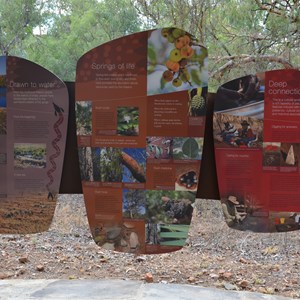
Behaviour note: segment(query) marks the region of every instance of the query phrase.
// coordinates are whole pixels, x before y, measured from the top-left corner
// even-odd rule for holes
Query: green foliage
[[[170,224],[168,225],[161,225],[160,228],[161,231],[159,235],[160,239],[160,245],[171,246],[183,246],[185,245],[189,230],[189,225],[176,225]]]
[[[195,193],[191,192],[172,191],[148,190],[146,195],[147,199],[146,204],[146,213],[145,217],[149,222],[160,223],[158,222],[165,223],[171,223],[173,219],[168,214],[165,210],[163,196],[175,201],[179,201],[185,199],[189,200],[194,203],[195,197]]]
[[[139,111],[137,107],[118,107],[117,112],[117,133],[120,135],[124,135],[129,136],[138,135],[139,129]]]
[[[157,61],[156,52],[153,46],[149,46],[151,47],[148,47],[148,59],[149,63],[153,66],[157,64]]]
[[[101,181],[104,182],[121,182],[122,180],[122,175],[121,154],[121,149],[116,148],[112,148],[108,147],[110,148],[105,148],[101,149],[100,161],[101,169]]]
[[[214,91],[219,83],[251,73],[285,67],[281,60],[289,62],[293,67],[298,68],[300,64],[300,58],[298,52],[300,44],[300,7],[298,1],[277,1],[273,0],[265,1],[259,0],[251,1],[229,0],[225,1],[197,0],[186,1],[178,0],[171,1],[159,0],[150,1],[138,0],[104,0],[100,1],[62,0],[49,1],[39,0],[16,0],[12,1],[0,0],[0,48],[1,54],[19,55],[42,65],[55,73],[64,80],[75,80],[76,61],[87,51],[110,40],[145,29],[151,29],[161,27],[177,27],[182,28],[199,39],[199,43],[205,45],[209,50],[210,90]],[[158,58],[150,48],[149,57],[151,64],[155,65]],[[191,74],[192,80],[197,81],[196,77]]]
[[[90,181],[113,182],[121,182],[122,180],[121,150],[116,148],[99,148],[83,147],[79,147],[78,150],[81,179],[85,181]]]
[[[202,154],[202,149],[200,145],[201,140],[197,140],[194,138],[175,138],[174,141],[173,158],[176,159],[201,159]]]
[[[165,213],[164,206],[163,208],[164,203],[160,197],[153,191],[152,192],[149,196],[149,192],[147,192],[146,212],[146,217],[150,222],[157,223],[161,222],[164,223],[169,223],[172,221],[170,217]]]
[[[166,241],[160,241],[160,245],[165,246],[184,246],[186,241],[186,237],[185,239],[177,239]]]
[[[82,135],[91,135],[92,133],[92,106],[90,101],[80,101],[75,103],[76,118],[77,134]]]
[[[134,218],[140,218],[144,217],[145,209],[146,195],[146,191],[144,190],[128,190],[125,194],[123,198],[123,216],[129,218],[133,219]]]
[[[184,143],[182,147],[183,154],[187,156],[188,157],[192,158],[196,158],[199,152],[199,148],[198,144],[194,138],[188,138]]]
[[[73,0],[58,0],[51,6],[47,7],[47,17],[48,25],[46,34],[31,36],[26,42],[26,57],[42,65],[56,74],[63,80],[67,80],[74,81],[76,64],[79,58],[86,52],[95,47],[108,41],[140,30],[139,20],[136,12],[130,4],[130,0],[120,0],[110,1],[106,0],[100,1],[93,0],[89,1]]]
[[[197,1],[183,1],[179,0],[169,1],[159,0],[155,1],[133,0],[134,4],[142,16],[154,27],[167,27],[175,26],[184,29],[199,39],[201,44],[205,45],[209,50],[209,69],[211,77],[209,84],[210,91],[215,91],[219,84],[238,77],[258,72],[286,67],[285,61],[299,69],[300,59],[298,52],[300,41],[300,7],[298,1],[263,1],[259,0],[251,1],[230,0],[224,1],[201,0]]]
[[[13,0],[15,1],[0,0],[0,55],[11,54],[16,53],[22,55],[24,48],[24,40],[28,38],[32,33],[34,27],[43,22],[38,1],[34,0]]]
[[[191,75],[192,79],[195,83],[196,85],[201,86],[201,82],[202,83],[200,78],[199,76],[199,72],[197,70],[193,69],[192,71],[191,69]]]
[[[14,148],[14,156],[25,156],[29,157],[33,159],[44,159],[46,154],[46,145],[42,144],[17,144]]]

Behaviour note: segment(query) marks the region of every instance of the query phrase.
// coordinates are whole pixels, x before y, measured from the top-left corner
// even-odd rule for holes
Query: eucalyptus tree
[[[211,83],[216,84],[246,74],[278,68],[299,68],[300,60],[298,53],[300,37],[300,4],[299,0],[291,0],[281,1],[273,0],[269,1],[253,0],[242,1],[238,0],[157,0],[152,1],[146,0],[131,0],[147,25],[152,27],[171,26],[181,27],[198,37],[200,42],[207,46],[209,51]]]
[[[27,40],[27,46],[26,53],[28,58],[41,64],[54,72],[64,80],[75,80],[75,71],[77,60],[87,51],[99,45],[108,41],[140,30],[140,24],[136,11],[130,4],[129,0],[117,0],[113,1],[105,0],[100,1],[94,0],[85,1],[79,0],[57,0],[47,7],[48,24],[43,31]]]
[[[251,73],[278,68],[299,68],[300,60],[298,53],[300,38],[300,0],[246,0],[146,0],[91,0],[87,1],[77,0],[16,0],[12,1],[0,0],[0,54],[19,55],[39,63],[55,73],[64,80],[74,80],[76,63],[78,59],[83,53],[96,46],[116,38],[145,29],[173,26],[181,27],[198,37],[200,44],[206,45],[209,51],[209,66],[211,81],[216,84],[247,73]]]
[[[22,54],[23,45],[24,41],[32,34],[33,28],[42,22],[41,8],[42,4],[38,1],[34,0],[16,0],[12,1],[6,0],[0,0],[0,55],[17,54]]]
[[[211,58],[210,72],[213,79],[221,80],[225,77],[228,78],[266,70],[281,68],[299,68],[299,56],[295,51],[299,46],[299,33],[296,29],[300,27],[299,20],[296,16],[300,12],[299,1],[248,1],[228,0],[226,5],[221,5],[215,8],[209,24],[210,28],[207,43],[210,48]]]

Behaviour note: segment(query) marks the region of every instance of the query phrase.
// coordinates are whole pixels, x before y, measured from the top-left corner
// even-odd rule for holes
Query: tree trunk
[[[142,183],[145,182],[146,182],[145,174],[143,168],[138,164],[136,160],[135,160],[130,156],[124,152],[122,152],[121,159],[122,164],[124,164],[130,171],[135,179]]]

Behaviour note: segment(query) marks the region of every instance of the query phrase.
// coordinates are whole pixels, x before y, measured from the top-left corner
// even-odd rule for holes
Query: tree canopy
[[[21,56],[40,64],[55,73],[64,80],[75,80],[76,63],[80,56],[94,47],[113,39],[142,30],[173,26],[180,27],[193,34],[198,38],[200,43],[206,46],[209,52],[209,69],[212,82],[222,82],[250,73],[279,68],[299,68],[300,62],[298,51],[300,44],[300,0],[287,0],[283,1],[273,0],[268,1],[256,0],[152,0],[91,0],[87,1],[77,0],[57,0],[53,1],[39,0],[0,0],[0,54]]]

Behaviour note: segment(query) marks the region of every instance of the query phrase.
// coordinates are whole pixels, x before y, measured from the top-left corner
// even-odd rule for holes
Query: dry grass
[[[34,233],[38,232],[47,231],[51,223],[52,217],[54,213],[56,205],[56,199],[48,199],[46,194],[25,194],[27,195],[16,197],[1,198],[0,215],[0,232],[9,234],[20,233],[18,234],[27,233]]]

